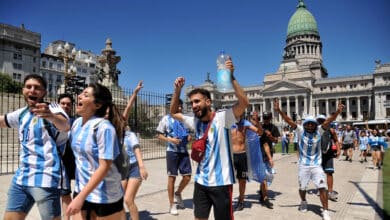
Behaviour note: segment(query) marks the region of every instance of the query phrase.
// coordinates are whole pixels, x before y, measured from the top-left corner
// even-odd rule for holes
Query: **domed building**
[[[323,63],[322,54],[322,44],[316,20],[306,6],[303,0],[299,0],[295,13],[291,17],[288,24],[286,42],[282,59],[278,69],[275,73],[265,74],[262,85],[247,87],[243,87],[250,101],[250,105],[247,110],[248,114],[256,111],[261,113],[265,111],[273,111],[273,98],[279,98],[282,110],[290,116],[297,115],[301,117],[308,115],[324,114],[328,116],[335,112],[340,101],[346,106],[337,120],[343,123],[355,123],[367,120],[383,120],[390,117],[390,63],[384,64],[377,60],[374,72],[370,74],[328,78],[328,73]],[[216,90],[216,86],[208,77],[204,84],[199,86],[209,90],[212,94],[213,104],[215,109],[229,107],[237,100],[233,91],[222,93]],[[284,123],[279,115],[274,115],[274,123],[281,125]],[[186,87],[186,92],[192,90],[194,86]]]

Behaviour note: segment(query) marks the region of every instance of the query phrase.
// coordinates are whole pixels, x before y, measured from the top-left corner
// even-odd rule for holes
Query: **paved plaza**
[[[244,210],[234,213],[236,220],[259,219],[269,219],[278,220],[286,219],[290,220],[313,219],[322,219],[321,214],[321,206],[319,198],[316,194],[312,184],[307,196],[308,206],[308,212],[304,213],[299,212],[298,208],[300,201],[298,194],[297,167],[297,159],[295,154],[285,155],[277,154],[274,155],[276,173],[274,181],[270,187],[270,196],[271,200],[274,204],[274,209],[268,209],[259,203],[257,191],[259,187],[258,183],[252,182],[247,184],[245,204]],[[339,192],[339,198],[338,202],[329,201],[329,206],[330,214],[332,219],[347,220],[372,220],[381,219],[382,213],[382,182],[381,171],[373,170],[371,159],[369,157],[369,162],[361,164],[357,159],[357,152],[356,150],[352,163],[343,160],[344,156],[335,160],[335,166],[336,172],[334,175],[335,184],[334,189]],[[150,220],[157,219],[161,220],[176,219],[194,219],[192,203],[193,180],[183,192],[183,198],[185,205],[185,209],[179,209],[179,216],[173,216],[168,213],[168,201],[166,187],[167,183],[165,159],[156,159],[144,161],[149,173],[149,179],[142,184],[136,200],[140,213],[140,219]],[[0,216],[3,217],[7,196],[7,191],[12,175],[0,176]],[[26,219],[39,219],[39,214],[35,206]],[[236,200],[238,193],[238,184],[234,185],[233,199]],[[210,219],[214,219],[211,213]],[[193,165],[195,170],[195,162]]]

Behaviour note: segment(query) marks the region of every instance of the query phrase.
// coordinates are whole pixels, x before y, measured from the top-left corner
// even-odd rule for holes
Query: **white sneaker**
[[[324,210],[322,213],[323,220],[331,220],[328,210]]]
[[[178,213],[177,209],[176,204],[174,204],[170,207],[169,211],[171,215],[178,215]]]
[[[300,205],[298,210],[302,212],[307,212],[307,201],[302,201]]]
[[[174,196],[176,200],[178,208],[184,209],[185,208],[184,203],[182,199],[181,194],[178,194],[174,193]]]

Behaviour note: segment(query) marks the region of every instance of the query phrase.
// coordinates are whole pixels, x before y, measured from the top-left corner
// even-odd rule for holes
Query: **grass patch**
[[[383,207],[384,205],[383,210],[384,219],[389,219],[390,217],[390,157],[389,153],[390,151],[387,151],[383,163],[383,173],[382,171],[383,179]]]

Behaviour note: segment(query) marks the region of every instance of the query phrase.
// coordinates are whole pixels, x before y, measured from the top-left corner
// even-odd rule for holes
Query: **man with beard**
[[[248,99],[233,74],[234,70],[232,61],[229,60],[224,63],[231,73],[231,82],[237,98],[237,103],[231,108],[222,110],[215,112],[211,109],[212,102],[210,92],[201,88],[196,88],[189,93],[188,96],[194,115],[193,117],[187,116],[177,112],[177,108],[181,91],[185,83],[184,77],[179,77],[175,80],[174,87],[174,92],[170,109],[172,117],[183,122],[188,128],[192,128],[195,132],[195,138],[200,140],[210,121],[210,127],[207,134],[207,143],[203,159],[199,162],[195,176],[195,183],[193,197],[195,219],[208,219],[210,212],[212,206],[215,220],[228,220],[233,219],[232,194],[232,187],[235,181],[231,153],[230,133],[229,130],[232,125],[237,122],[240,117],[244,112],[249,103]]]
[[[4,219],[24,219],[36,201],[40,213],[41,219],[61,219],[60,191],[62,182],[62,166],[60,156],[61,150],[59,146],[63,146],[67,139],[67,132],[70,128],[67,115],[58,104],[48,104],[43,102],[43,99],[46,94],[46,82],[41,76],[34,74],[25,76],[22,92],[28,106],[0,116],[0,128],[17,128],[19,133],[20,145],[20,162],[19,167],[14,176],[8,192],[8,200]]]
[[[302,126],[299,126],[288,116],[280,108],[278,99],[274,99],[274,110],[279,113],[282,117],[294,130],[297,129],[298,139],[298,148],[299,152],[298,167],[299,193],[301,199],[301,203],[298,210],[302,212],[307,212],[306,190],[311,180],[320,192],[320,198],[323,208],[322,216],[324,220],[330,220],[330,216],[328,210],[328,204],[327,181],[324,171],[321,165],[322,161],[321,136],[330,125],[331,122],[335,120],[338,115],[343,111],[344,105],[339,103],[337,111],[332,116],[328,118],[319,126],[317,120],[312,116],[306,116]]]

